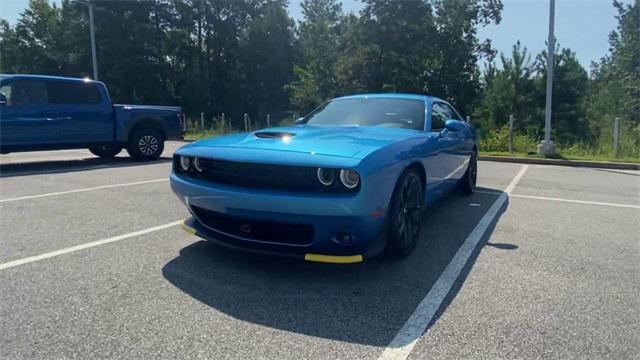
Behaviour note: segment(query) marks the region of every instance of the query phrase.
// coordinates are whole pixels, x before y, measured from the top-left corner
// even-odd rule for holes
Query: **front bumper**
[[[173,190],[194,216],[185,222],[185,226],[191,232],[205,239],[219,243],[228,247],[257,252],[290,256],[301,258],[311,261],[334,262],[358,262],[375,255],[383,250],[385,244],[383,234],[385,211],[368,197],[361,193],[354,195],[314,195],[241,188],[209,183],[172,174],[171,185]],[[272,238],[268,240],[245,237],[214,225],[208,219],[202,220],[202,208],[229,218],[246,219],[283,224],[307,224],[313,226],[313,234],[309,242],[296,243],[282,242]],[[349,243],[342,243],[336,240],[339,233],[348,233],[353,237]]]
[[[251,252],[276,256],[283,256],[303,259],[307,261],[329,263],[340,263],[342,264],[362,262],[365,258],[363,254],[343,255],[334,255],[320,254],[308,252],[302,253],[294,253],[286,251],[282,251],[263,249],[255,246],[251,247],[237,242],[204,226],[193,217],[185,219],[182,225],[182,229],[186,232],[192,235],[197,236],[206,240],[231,249]],[[367,254],[366,259],[373,255]]]

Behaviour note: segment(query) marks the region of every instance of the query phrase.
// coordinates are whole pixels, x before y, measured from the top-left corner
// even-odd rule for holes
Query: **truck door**
[[[3,147],[16,146],[25,147],[59,143],[59,139],[57,131],[58,115],[55,106],[49,103],[46,85],[44,81],[32,79],[17,79],[5,82],[0,85],[0,91],[6,98],[6,103],[0,106],[0,142]]]
[[[103,86],[99,83],[91,81],[84,82],[80,81],[51,80],[46,82],[50,102],[57,106],[60,119],[58,129],[60,135],[68,144],[88,144],[114,141],[113,128],[114,124],[113,109],[107,94],[102,92]]]

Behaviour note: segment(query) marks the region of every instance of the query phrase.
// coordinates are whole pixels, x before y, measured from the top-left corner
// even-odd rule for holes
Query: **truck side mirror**
[[[463,130],[465,127],[465,123],[462,121],[452,119],[448,119],[445,124],[445,128],[450,131],[455,132]]]

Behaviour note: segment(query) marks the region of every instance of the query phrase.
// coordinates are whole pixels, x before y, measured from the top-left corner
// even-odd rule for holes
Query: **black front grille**
[[[244,187],[304,192],[319,192],[342,193],[357,192],[359,188],[349,189],[341,185],[338,175],[332,186],[324,186],[317,180],[317,167],[296,166],[240,162],[203,158],[198,158],[202,172],[198,172],[193,169],[186,174],[216,183]],[[177,172],[185,174],[180,168],[178,157],[176,156],[174,162],[174,168]]]
[[[255,220],[246,218],[230,216],[195,206],[190,207],[199,221],[209,228],[231,235],[251,240],[292,245],[310,245],[314,236],[314,227],[309,224],[304,224],[284,223],[265,220]]]

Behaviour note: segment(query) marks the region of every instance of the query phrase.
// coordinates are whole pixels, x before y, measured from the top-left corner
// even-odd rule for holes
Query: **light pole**
[[[97,60],[96,53],[95,34],[94,17],[93,6],[91,0],[88,1],[89,15],[90,28],[91,46],[92,57],[93,75],[93,79],[98,81],[98,75]]]
[[[547,156],[552,156],[556,154],[554,142],[551,139],[551,123],[552,101],[552,94],[553,72],[555,44],[554,29],[555,7],[555,0],[550,0],[549,31],[548,43],[547,64],[546,102],[545,115],[545,136],[538,146],[538,153]]]

